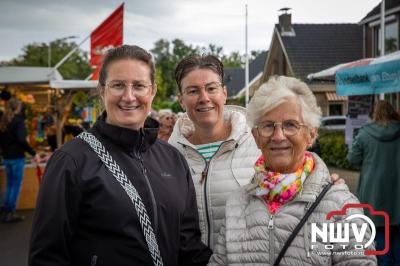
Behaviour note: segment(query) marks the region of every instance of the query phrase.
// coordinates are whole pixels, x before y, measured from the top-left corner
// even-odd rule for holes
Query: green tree
[[[200,49],[202,53],[202,54],[213,55],[221,59],[224,56],[223,51],[223,47],[215,45],[216,44],[209,44],[208,47],[203,47]]]
[[[158,91],[155,100],[156,103],[166,99],[169,96],[168,93],[173,85],[173,81],[171,72],[172,66],[170,49],[170,45],[169,41],[164,39],[160,39],[154,43],[154,48],[150,50],[154,56],[156,63],[156,82],[158,87]]]
[[[243,65],[244,60],[244,56],[239,53],[241,52],[237,51],[232,51],[229,55],[225,55],[221,58],[222,62],[224,65],[224,67],[242,67]]]
[[[171,42],[164,39],[160,39],[154,43],[154,48],[150,50],[153,54],[156,62],[156,71],[158,79],[159,96],[157,96],[155,100],[157,101],[174,98],[177,92],[177,87],[175,82],[174,73],[176,65],[184,58],[190,55],[198,53],[198,49],[190,45],[185,44],[181,39],[175,39]]]
[[[220,59],[225,67],[241,67],[244,61],[244,56],[241,55],[239,51],[234,51],[232,52],[228,55],[224,54],[223,47],[215,45],[216,44],[210,44],[206,47],[202,47],[197,50],[199,50],[201,54],[213,55]]]
[[[243,55],[238,51],[233,51],[228,55],[223,55],[219,57],[222,61],[224,65],[224,67],[244,67],[245,63],[245,57],[244,53]],[[249,57],[249,61],[250,63],[258,56],[263,52],[260,50],[252,50],[250,53]]]
[[[23,54],[14,59],[10,60],[6,65],[13,66],[39,66],[48,67],[49,49],[48,43],[32,43],[23,47]],[[80,49],[78,49],[65,63],[58,68],[59,73],[60,72],[64,79],[84,79],[93,71],[89,65],[88,54]],[[72,42],[68,42],[61,40],[56,40],[51,43],[51,66],[54,66],[73,49],[76,48],[77,44]]]

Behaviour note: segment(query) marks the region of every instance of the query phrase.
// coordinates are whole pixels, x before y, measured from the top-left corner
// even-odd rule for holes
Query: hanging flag
[[[123,14],[124,2],[104,21],[91,33],[91,52],[90,65],[96,68],[94,72],[91,79],[94,80],[98,80],[98,77],[103,57],[105,53],[108,49],[122,45],[123,41]]]

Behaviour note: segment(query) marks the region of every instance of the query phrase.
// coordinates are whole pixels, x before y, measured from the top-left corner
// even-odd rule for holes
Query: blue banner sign
[[[375,94],[396,92],[400,92],[400,60],[393,61],[377,64],[365,66],[350,68],[341,70],[336,73],[336,94],[340,96],[361,95]]]

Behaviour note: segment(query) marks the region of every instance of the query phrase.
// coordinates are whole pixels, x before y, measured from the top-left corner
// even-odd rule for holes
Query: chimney
[[[287,12],[292,8],[287,8],[287,7],[285,8],[281,8],[279,11],[283,13],[279,15],[279,24],[281,28],[281,34],[284,36],[293,36],[294,34],[294,32],[291,21],[291,14]]]

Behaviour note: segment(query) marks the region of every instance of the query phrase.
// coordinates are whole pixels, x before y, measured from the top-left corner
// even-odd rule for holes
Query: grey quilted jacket
[[[219,149],[208,163],[204,159],[202,155],[198,153],[194,145],[187,140],[188,136],[193,133],[194,126],[191,120],[185,115],[179,119],[175,125],[173,132],[168,142],[178,149],[184,156],[188,162],[196,192],[197,203],[198,207],[200,228],[202,235],[202,241],[212,249],[215,245],[224,217],[226,200],[231,193],[240,187],[248,184],[254,173],[254,163],[261,153],[258,149],[256,145],[250,129],[246,122],[245,109],[238,106],[225,106],[224,115],[224,119],[228,120],[232,126],[232,130],[230,136],[221,145]],[[206,175],[201,183],[202,175]]]
[[[303,188],[294,200],[281,207],[274,216],[269,213],[263,200],[254,195],[256,185],[250,184],[234,192],[227,201],[225,217],[226,221],[222,227],[209,265],[272,265],[289,236],[312,203],[326,184],[330,181],[330,175],[325,164],[317,155],[313,154],[316,166],[312,174],[304,181]],[[344,184],[332,186],[296,237],[288,249],[280,264],[283,265],[376,265],[376,257],[371,255],[348,255],[339,252],[344,250],[348,252],[355,251],[354,245],[357,244],[350,228],[350,244],[345,247],[335,244],[330,255],[325,249],[321,239],[317,237],[317,243],[311,242],[311,223],[317,223],[318,227],[322,228],[321,222],[326,221],[326,216],[330,211],[341,210],[346,203],[358,203],[357,198],[349,192],[348,187]],[[330,222],[341,223],[347,217],[353,214],[362,214],[362,209],[348,209],[346,215],[333,217]],[[370,239],[371,232],[368,227],[364,243]],[[362,222],[359,217],[351,221],[358,224]],[[374,249],[373,243],[366,249]],[[313,244],[313,251],[310,245]]]

